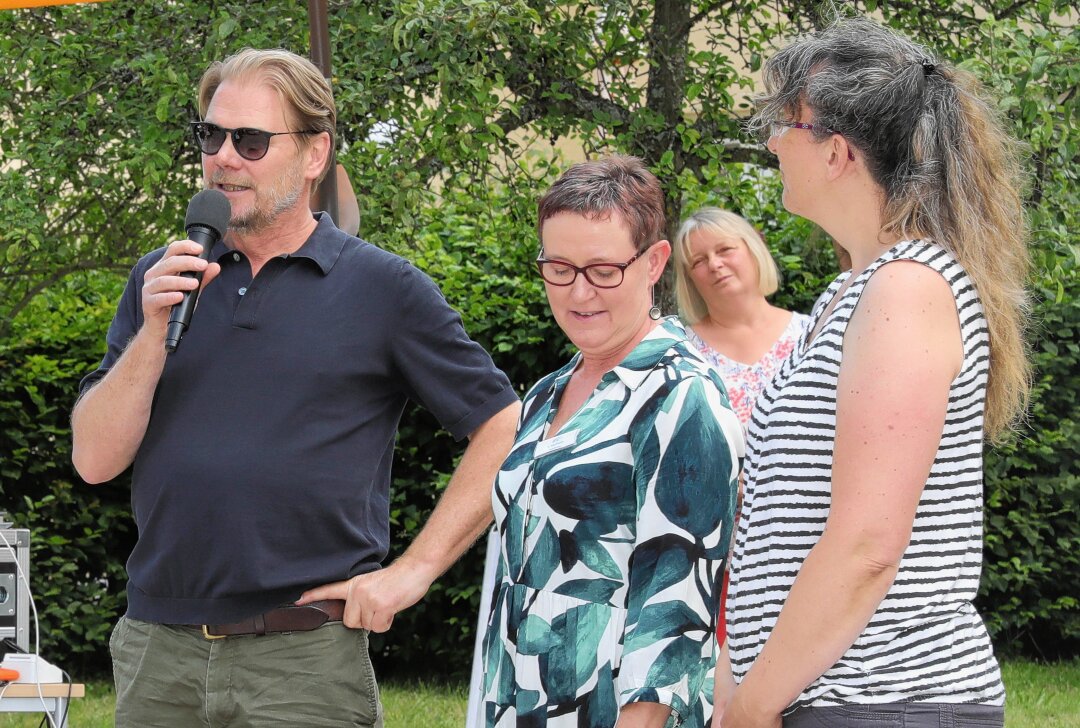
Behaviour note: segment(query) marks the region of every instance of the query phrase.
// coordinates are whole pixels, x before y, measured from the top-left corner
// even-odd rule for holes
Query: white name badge
[[[555,452],[560,451],[575,445],[577,441],[578,435],[578,431],[573,431],[556,436],[542,441],[537,444],[534,450],[534,458],[539,458]]]

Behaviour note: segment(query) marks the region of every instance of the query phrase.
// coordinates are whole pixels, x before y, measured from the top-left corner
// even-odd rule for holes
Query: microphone
[[[199,257],[205,260],[209,260],[212,248],[225,234],[231,215],[231,206],[226,196],[218,190],[205,190],[196,194],[188,204],[184,228],[189,239],[203,246]],[[189,325],[200,292],[198,287],[193,290],[185,291],[181,302],[174,305],[171,312],[166,335],[165,346],[167,352],[174,353]],[[181,276],[195,279],[201,283],[203,272],[184,271]]]

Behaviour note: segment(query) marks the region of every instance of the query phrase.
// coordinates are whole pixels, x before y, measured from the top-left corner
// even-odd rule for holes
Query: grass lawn
[[[1006,728],[1080,728],[1080,660],[1069,663],[1046,665],[1024,662],[1009,662],[1002,664],[1008,695]],[[399,682],[382,684],[381,688],[385,711],[385,728],[459,728],[463,727],[467,700],[467,691],[464,685],[403,684]],[[112,690],[110,685],[98,683],[88,685],[86,699],[72,701],[70,728],[110,728],[112,724]],[[40,714],[0,715],[0,728],[37,728],[42,718]]]
[[[464,726],[467,701],[467,687],[463,685],[444,685],[385,683],[380,685],[385,715],[385,728],[460,728]],[[113,686],[108,683],[91,683],[86,685],[86,698],[71,701],[69,728],[113,728]],[[0,714],[0,728],[37,728],[44,716],[40,714]]]
[[[1080,728],[1080,660],[1049,665],[1024,662],[1006,662],[1002,663],[1003,679],[1007,689],[1006,712],[1006,728]]]

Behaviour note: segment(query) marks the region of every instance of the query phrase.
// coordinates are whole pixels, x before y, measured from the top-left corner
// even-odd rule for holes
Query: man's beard
[[[246,212],[232,217],[229,224],[230,229],[240,233],[249,234],[264,230],[272,225],[280,215],[294,208],[301,198],[303,191],[303,182],[300,161],[291,166],[286,171],[284,177],[266,191],[256,190],[256,198],[253,206]]]

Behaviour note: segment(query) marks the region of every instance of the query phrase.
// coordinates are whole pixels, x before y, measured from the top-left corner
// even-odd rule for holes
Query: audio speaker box
[[[23,652],[29,652],[29,629],[30,601],[28,585],[29,573],[29,529],[0,528],[4,540],[0,540],[0,639],[11,639]],[[20,567],[25,578],[20,577]]]

